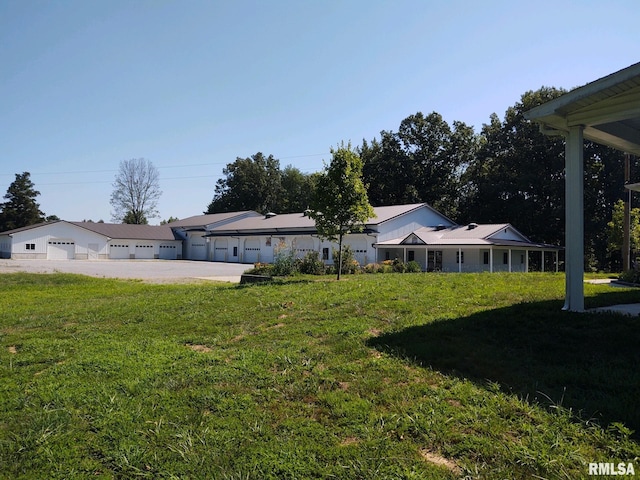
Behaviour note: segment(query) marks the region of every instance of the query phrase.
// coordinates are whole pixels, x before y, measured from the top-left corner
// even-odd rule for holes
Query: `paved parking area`
[[[151,282],[166,283],[205,280],[232,282],[239,282],[241,274],[253,266],[246,264],[242,264],[199,261],[177,260],[8,260],[0,260],[0,274],[16,272],[41,273],[72,273],[107,278],[139,279]]]

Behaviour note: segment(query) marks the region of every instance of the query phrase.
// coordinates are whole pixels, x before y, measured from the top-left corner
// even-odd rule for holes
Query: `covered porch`
[[[514,272],[547,271],[558,272],[560,263],[558,247],[547,247],[532,245],[440,245],[400,244],[394,245],[386,243],[376,244],[377,263],[397,259],[405,263],[413,261],[419,263],[423,271],[432,272]]]
[[[566,278],[564,310],[580,312],[584,310],[584,165],[583,157],[584,138],[633,155],[640,155],[640,62],[617,72],[585,85],[525,113],[525,118],[539,123],[542,132],[551,135],[562,135],[565,139],[565,165],[566,205],[565,212]]]

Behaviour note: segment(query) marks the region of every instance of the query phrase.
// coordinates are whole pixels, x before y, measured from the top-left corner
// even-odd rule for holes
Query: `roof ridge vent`
[[[440,231],[445,229],[446,228],[445,225],[441,224],[438,224],[435,228],[436,231]]]
[[[469,223],[467,227],[468,230],[472,230],[478,227],[478,224],[474,222],[470,223]]]
[[[265,215],[265,219],[267,219],[277,216],[277,214],[273,212],[267,212]]]

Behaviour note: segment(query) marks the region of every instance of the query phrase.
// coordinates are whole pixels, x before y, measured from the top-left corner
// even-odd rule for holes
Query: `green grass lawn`
[[[563,313],[564,276],[560,274],[400,274],[347,276],[344,280],[308,278],[250,286],[207,284],[160,285],[63,275],[0,274],[0,478],[135,478],[297,479],[312,478],[364,479],[537,478],[586,478],[588,462],[632,462],[640,474],[640,444],[634,430],[640,430],[640,319],[613,315]],[[585,284],[587,307],[640,301],[640,290]]]

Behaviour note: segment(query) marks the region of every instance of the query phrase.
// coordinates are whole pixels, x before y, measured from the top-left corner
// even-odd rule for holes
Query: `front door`
[[[427,271],[431,272],[436,271],[442,271],[442,251],[429,250],[428,253],[428,260]]]

